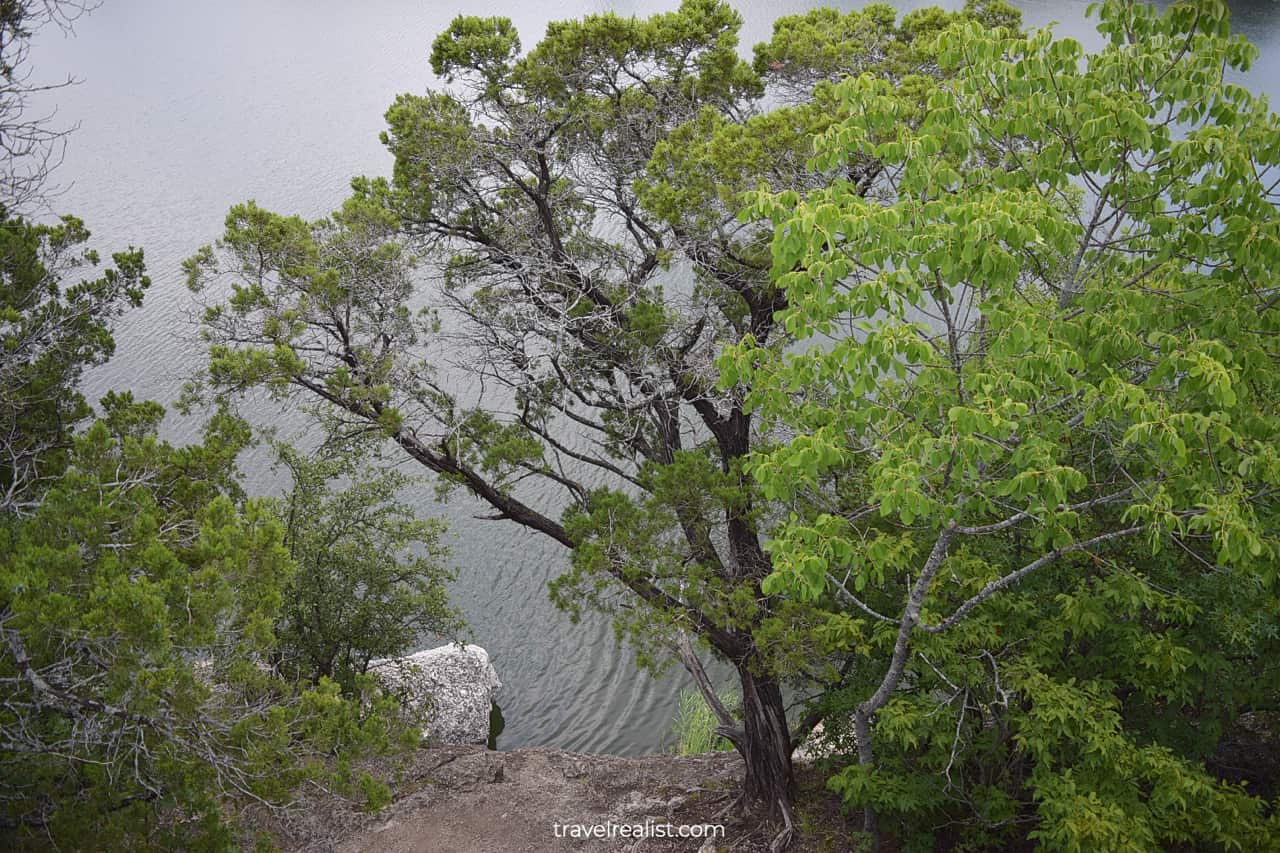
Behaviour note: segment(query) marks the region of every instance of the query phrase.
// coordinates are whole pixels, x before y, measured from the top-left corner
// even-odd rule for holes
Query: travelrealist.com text
[[[717,824],[681,824],[661,823],[648,820],[643,823],[616,823],[612,822],[595,824],[553,823],[552,828],[556,838],[590,839],[619,838],[644,839],[651,838],[723,838],[725,834],[725,826]]]

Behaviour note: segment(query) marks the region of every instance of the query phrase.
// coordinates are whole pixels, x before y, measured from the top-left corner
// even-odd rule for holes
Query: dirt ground
[[[268,831],[282,850],[324,853],[541,853],[545,851],[643,851],[647,853],[733,851],[744,853],[764,849],[761,827],[742,826],[732,807],[743,769],[736,754],[722,753],[688,757],[656,756],[633,758],[577,754],[540,748],[495,752],[478,747],[444,747],[419,751],[408,765],[396,770],[395,801],[377,814],[364,814],[355,803],[321,792],[290,815],[257,816],[256,827]],[[715,840],[653,837],[672,825],[724,824],[724,834]],[[610,824],[630,827],[609,838],[579,836]],[[636,838],[634,826],[647,826],[650,837]]]
[[[598,824],[701,823],[729,802],[728,794],[739,776],[736,758],[713,756],[676,762],[664,756],[635,759],[578,756],[562,752],[532,749],[509,752],[477,752],[445,754],[430,774],[445,784],[428,787],[392,806],[377,823],[350,836],[334,848],[342,853],[361,853],[373,850],[389,853],[534,853],[545,851],[699,850],[703,840],[664,843],[661,839],[608,838],[572,838],[569,834]]]

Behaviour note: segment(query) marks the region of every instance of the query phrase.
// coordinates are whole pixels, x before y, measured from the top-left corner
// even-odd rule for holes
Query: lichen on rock
[[[429,740],[444,744],[486,744],[489,735],[490,712],[495,694],[501,683],[485,649],[477,645],[451,644],[396,658],[375,660],[370,663],[370,671],[380,679],[386,688],[402,698],[410,711],[416,711],[430,703],[423,735]]]

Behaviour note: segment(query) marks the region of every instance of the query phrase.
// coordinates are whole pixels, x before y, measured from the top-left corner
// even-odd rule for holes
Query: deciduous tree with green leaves
[[[273,505],[284,527],[284,541],[296,567],[285,588],[276,633],[280,644],[276,652],[282,667],[314,682],[327,676],[356,693],[355,678],[367,672],[370,659],[401,655],[427,635],[453,638],[463,627],[462,619],[449,603],[445,584],[452,578],[439,520],[416,520],[414,508],[398,499],[398,492],[409,484],[409,478],[399,472],[378,470],[369,461],[370,448],[360,444],[325,448],[308,455],[282,444],[276,450],[293,483],[287,495]]]
[[[773,565],[763,546],[776,513],[743,473],[742,462],[760,435],[737,387],[718,389],[714,359],[728,342],[786,338],[773,319],[787,297],[769,278],[768,229],[735,219],[746,193],[760,187],[809,189],[846,176],[870,197],[889,187],[880,165],[871,158],[816,175],[804,169],[813,136],[831,122],[831,78],[890,65],[908,88],[941,73],[923,35],[956,20],[985,22],[1015,14],[1001,2],[897,17],[886,5],[838,17],[841,27],[827,27],[828,13],[779,19],[774,41],[757,49],[755,70],[737,55],[738,14],[718,0],[686,0],[677,11],[641,19],[605,14],[550,24],[545,38],[525,54],[507,18],[458,18],[434,43],[431,65],[449,88],[396,98],[383,139],[396,158],[391,179],[358,179],[355,198],[327,220],[309,223],[246,204],[232,209],[220,247],[202,250],[187,267],[197,289],[221,274],[233,280],[208,305],[209,385],[224,395],[264,385],[286,398],[320,401],[351,430],[381,429],[409,457],[488,504],[494,517],[533,529],[572,551],[571,567],[553,586],[553,597],[567,609],[603,608],[650,662],[678,648],[746,764],[745,799],[761,812],[790,821],[794,792],[784,679],[820,691],[840,682],[846,660],[831,660],[832,640],[844,631],[845,618],[761,588]],[[702,671],[688,637],[698,638],[737,670],[743,696],[741,719],[727,713]],[[866,32],[867,52],[847,51],[840,39],[851,30]],[[763,114],[759,98],[771,85],[787,105]],[[517,487],[527,479],[545,485],[537,502]],[[809,54],[798,50],[806,32],[823,33]],[[431,296],[416,289],[430,275],[444,287]]]
[[[1023,36],[960,23],[935,42],[944,74],[921,103],[886,80],[863,74],[838,85],[839,119],[818,139],[813,165],[822,172],[873,158],[890,178],[893,192],[872,199],[845,178],[809,194],[760,195],[750,213],[773,221],[773,274],[788,303],[777,319],[797,344],[748,339],[720,360],[723,387],[745,389],[752,411],[791,437],[747,459],[763,495],[790,508],[769,544],[772,570],[761,586],[766,594],[843,604],[860,673],[841,699],[857,759],[831,780],[849,803],[891,818],[893,833],[926,849],[945,842],[994,847],[1031,841],[1054,850],[1273,849],[1280,843],[1275,807],[1212,770],[1222,732],[1245,719],[1264,726],[1280,692],[1277,652],[1280,537],[1280,123],[1264,101],[1232,81],[1257,51],[1230,32],[1224,3],[1179,1],[1165,9],[1111,0],[1099,6],[1104,48],[1093,54],[1045,29]]]

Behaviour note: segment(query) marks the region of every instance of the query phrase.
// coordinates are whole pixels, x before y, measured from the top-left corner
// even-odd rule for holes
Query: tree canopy
[[[0,617],[5,647],[0,669],[7,699],[0,715],[4,829],[16,844],[94,836],[106,846],[164,831],[154,823],[155,800],[216,819],[216,792],[259,792],[254,763],[273,746],[272,698],[252,660],[270,642],[272,621],[281,604],[280,583],[291,567],[278,522],[259,501],[237,509],[231,465],[248,436],[243,424],[224,416],[211,422],[203,445],[173,449],[153,436],[162,411],[156,404],[135,404],[126,396],[105,399],[105,416],[75,440],[69,464],[28,519],[0,526],[0,571],[4,593]]]
[[[293,483],[286,496],[272,505],[283,526],[284,543],[296,567],[286,586],[277,625],[279,667],[311,681],[329,677],[358,694],[358,682],[372,659],[393,657],[422,642],[427,636],[454,638],[464,627],[460,616],[449,603],[445,586],[454,577],[448,567],[443,524],[434,519],[417,520],[414,508],[400,500],[397,493],[411,482],[405,474],[376,468],[366,443],[357,442],[354,446],[323,447],[308,455],[286,445],[277,445],[277,454]]]
[[[552,590],[560,605],[606,609],[648,662],[666,659],[678,647],[747,763],[746,798],[766,812],[790,820],[792,733],[780,687],[783,679],[821,690],[841,682],[845,661],[827,638],[843,631],[844,616],[760,588],[773,567],[763,544],[778,512],[745,475],[741,463],[761,435],[743,406],[744,388],[718,388],[714,359],[728,343],[785,338],[774,318],[787,296],[770,278],[769,228],[737,221],[737,211],[756,187],[808,190],[846,176],[870,196],[889,187],[873,158],[813,173],[805,167],[813,135],[827,129],[834,104],[830,80],[865,69],[921,80],[941,73],[925,34],[960,20],[988,25],[1017,18],[1000,2],[897,17],[883,5],[842,18],[844,27],[826,27],[829,12],[782,18],[753,68],[738,55],[739,15],[717,0],[686,0],[677,11],[641,19],[602,14],[550,25],[545,38],[525,54],[509,20],[458,17],[434,43],[431,63],[448,88],[398,97],[388,111],[384,141],[396,159],[391,178],[359,178],[352,199],[326,220],[309,223],[246,203],[231,209],[220,245],[202,250],[187,265],[193,287],[210,294],[204,324],[211,355],[206,387],[223,396],[266,385],[284,398],[319,402],[350,433],[379,429],[409,457],[488,504],[495,518],[522,524],[571,549],[571,565]],[[739,720],[717,701],[686,636],[697,637],[738,671],[744,698]],[[535,506],[518,487],[531,478],[554,488]],[[867,51],[848,51],[844,31],[867,31]],[[781,100],[767,113],[762,98],[772,87]],[[443,286],[427,295],[418,284],[429,275]]]
[[[0,364],[0,512],[27,512],[34,506],[44,481],[60,473],[75,425],[87,418],[91,411],[76,387],[85,368],[105,362],[114,353],[113,322],[127,309],[138,306],[149,283],[140,249],[113,254],[114,266],[77,283],[66,279],[93,271],[100,261],[98,253],[84,247],[90,236],[81,221],[67,215],[56,225],[36,224],[0,209]]]
[[[6,697],[0,709],[0,837],[14,849],[46,849],[50,844],[114,849],[163,848],[222,850],[233,848],[242,829],[233,819],[237,806],[253,803],[281,810],[303,780],[342,790],[351,759],[418,742],[420,728],[367,679],[347,677],[345,691],[328,678],[269,665],[291,644],[276,633],[301,606],[285,524],[270,500],[246,498],[236,482],[235,459],[251,436],[247,424],[223,411],[209,421],[202,444],[174,447],[155,437],[164,409],[114,393],[103,400],[104,415],[74,439],[68,464],[29,516],[0,518],[0,681]],[[381,649],[398,654],[414,639],[388,633],[402,613],[393,609],[382,617]],[[386,794],[371,778],[358,777],[365,796],[376,802]],[[360,634],[341,622],[330,635],[358,646]],[[339,554],[352,548],[347,528],[337,531],[332,546]],[[314,561],[302,561],[303,572],[315,575]]]
[[[1229,733],[1274,726],[1280,534],[1280,293],[1275,274],[1280,255],[1280,119],[1229,76],[1247,68],[1257,51],[1230,32],[1223,3],[1174,3],[1162,12],[1134,2],[1104,2],[1098,17],[1106,45],[1094,55],[1045,29],[1025,35],[960,22],[935,41],[942,77],[922,101],[885,78],[863,74],[836,85],[839,118],[816,140],[813,167],[824,172],[872,158],[884,170],[892,192],[871,199],[847,178],[808,193],[761,194],[749,211],[773,222],[772,272],[788,303],[777,318],[795,344],[747,339],[721,358],[722,386],[746,389],[750,407],[784,438],[746,462],[763,494],[789,508],[768,544],[773,569],[761,586],[769,594],[842,602],[850,623],[849,647],[864,657],[856,685],[836,700],[829,720],[848,719],[858,760],[831,778],[848,803],[892,819],[893,832],[927,850],[947,839],[999,846],[1028,839],[1053,850],[1156,850],[1187,843],[1212,849],[1270,849],[1278,843],[1273,777],[1242,788],[1221,751]]]

